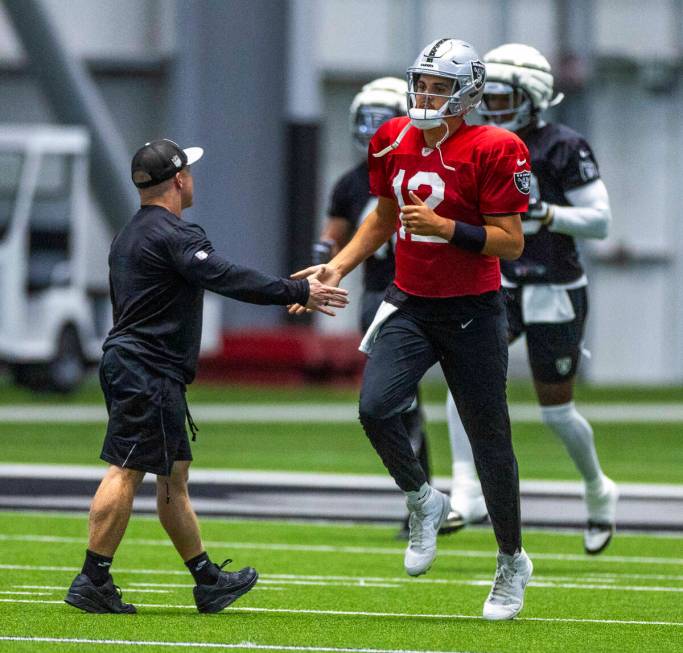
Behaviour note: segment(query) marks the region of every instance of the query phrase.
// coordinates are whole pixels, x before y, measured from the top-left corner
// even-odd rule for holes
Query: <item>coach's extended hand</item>
[[[348,302],[348,291],[337,287],[341,280],[341,275],[328,266],[323,264],[313,266],[297,272],[290,276],[295,279],[308,279],[310,286],[309,302],[304,306],[296,304],[288,306],[289,314],[299,315],[316,310],[325,314],[335,316],[334,312],[325,307],[330,306],[343,309]]]

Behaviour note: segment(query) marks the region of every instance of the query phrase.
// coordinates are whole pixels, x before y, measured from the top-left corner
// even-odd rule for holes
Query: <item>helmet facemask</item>
[[[511,131],[517,131],[529,125],[536,113],[532,100],[523,88],[503,82],[487,81],[485,86],[481,104],[478,109],[478,113],[489,123]]]
[[[472,75],[461,75],[452,77],[436,74],[430,71],[409,71],[407,76],[408,80],[408,111],[412,124],[420,129],[431,129],[442,124],[445,118],[454,117],[461,117],[467,114],[476,104],[471,104],[470,97],[480,92],[481,84],[477,87]],[[423,75],[438,77],[451,84],[449,92],[440,94],[421,91],[419,82]],[[438,110],[430,107],[430,98],[441,98],[445,101]]]
[[[383,123],[392,118],[402,114],[388,106],[372,105],[360,105],[355,112],[355,119],[351,127],[352,134],[354,145],[360,149],[363,153],[367,153],[368,146],[372,138]]]
[[[354,97],[349,110],[350,128],[353,142],[357,149],[367,155],[369,142],[383,123],[391,119],[405,114],[405,99],[407,88],[406,82],[402,79],[393,77],[382,77],[374,80],[364,85],[359,93]]]

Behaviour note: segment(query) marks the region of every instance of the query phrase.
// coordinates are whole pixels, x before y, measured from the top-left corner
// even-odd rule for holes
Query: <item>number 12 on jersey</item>
[[[406,187],[407,191],[411,191],[416,192],[420,186],[429,186],[431,190],[430,194],[423,202],[433,210],[436,210],[437,206],[444,200],[445,194],[445,183],[438,173],[419,171],[410,178]],[[398,203],[401,208],[406,205],[403,196],[402,187],[405,176],[405,170],[401,168],[392,181],[392,187]],[[411,234],[411,242],[424,242],[448,244],[448,241],[438,236],[428,236]],[[406,232],[403,224],[399,230],[399,237],[406,240]]]

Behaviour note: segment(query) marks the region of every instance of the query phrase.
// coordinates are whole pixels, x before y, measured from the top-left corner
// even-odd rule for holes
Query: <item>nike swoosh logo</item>
[[[470,320],[464,323],[461,323],[461,329],[466,329],[473,321],[473,319],[470,319]]]
[[[517,162],[517,166],[521,166],[525,164],[526,163],[526,159],[518,159]]]

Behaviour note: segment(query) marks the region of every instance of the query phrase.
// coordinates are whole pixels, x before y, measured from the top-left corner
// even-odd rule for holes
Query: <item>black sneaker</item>
[[[258,577],[257,571],[250,567],[246,567],[236,572],[227,572],[221,571],[218,581],[213,585],[198,585],[194,587],[193,592],[198,611],[204,613],[218,613],[250,590],[256,584]],[[222,569],[233,560],[227,559],[218,568]]]
[[[86,612],[97,613],[133,614],[137,612],[134,605],[123,603],[120,588],[114,584],[111,575],[104,585],[98,586],[94,585],[91,579],[86,574],[79,574],[72,583],[64,600],[68,604]]]

